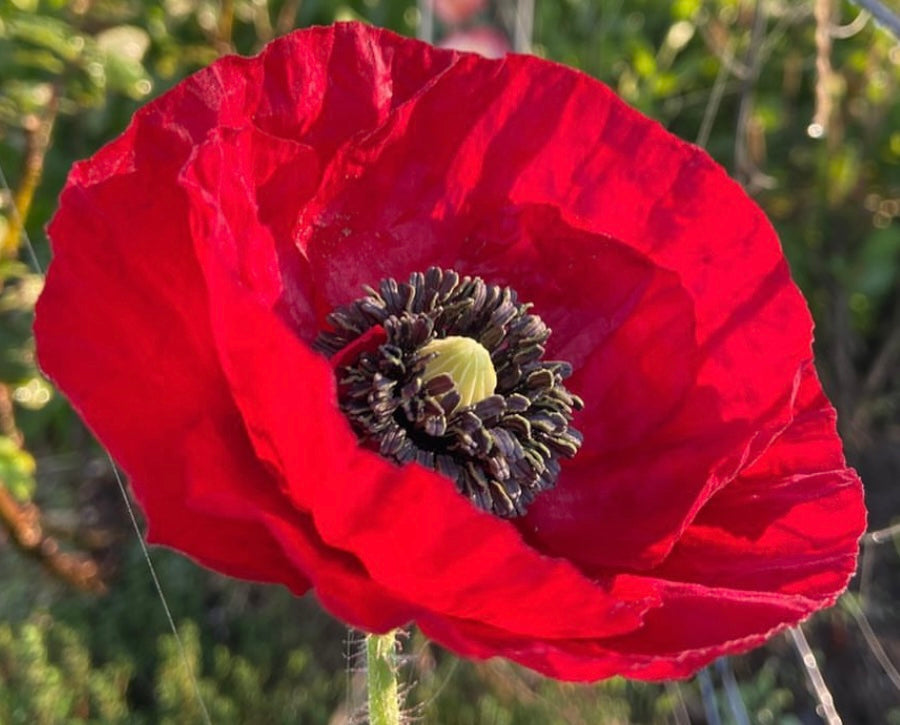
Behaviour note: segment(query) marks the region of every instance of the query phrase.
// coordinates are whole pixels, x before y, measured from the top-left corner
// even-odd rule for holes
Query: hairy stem
[[[400,707],[394,655],[395,645],[395,632],[391,631],[383,635],[367,634],[366,641],[368,707],[370,725],[400,725]]]

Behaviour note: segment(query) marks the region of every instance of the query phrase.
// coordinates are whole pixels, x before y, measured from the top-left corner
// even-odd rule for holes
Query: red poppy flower
[[[305,30],[274,42],[256,58],[225,57],[138,112],[125,134],[73,169],[49,229],[55,253],[35,322],[40,363],[126,470],[149,523],[149,538],[232,576],[314,590],[327,609],[357,627],[379,632],[414,620],[433,639],[468,657],[504,656],[559,679],[595,679],[617,674],[648,680],[686,675],[718,655],[743,650],[835,601],[851,574],[864,521],[860,482],[843,458],[833,415],[812,366],[810,317],[766,217],[708,156],[629,108],[597,81],[534,57],[511,56],[499,61],[434,48],[360,24]],[[453,333],[479,341],[496,366],[496,393],[485,401],[455,399],[458,380],[423,372],[435,354],[415,346]],[[384,380],[402,367],[407,387]]]

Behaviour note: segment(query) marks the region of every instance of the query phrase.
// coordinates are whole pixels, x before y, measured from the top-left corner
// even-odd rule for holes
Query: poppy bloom
[[[49,229],[54,255],[35,321],[40,363],[124,468],[149,522],[148,536],[230,576],[284,584],[298,594],[313,588],[325,608],[356,627],[380,632],[415,620],[428,636],[467,657],[503,656],[556,678],[585,681],[619,674],[644,680],[683,676],[722,654],[746,649],[836,600],[853,571],[864,515],[859,478],[845,465],[834,419],[812,365],[810,316],[764,214],[704,152],[675,138],[582,73],[528,56],[494,60],[430,47],[363,24],[345,24],[299,32],[271,43],[257,58],[224,57],[139,111],[124,134],[72,171]]]

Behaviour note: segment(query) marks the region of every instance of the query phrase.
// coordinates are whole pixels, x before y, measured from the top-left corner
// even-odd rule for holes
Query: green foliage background
[[[65,402],[38,374],[29,326],[49,254],[43,229],[71,165],[122,132],[135,108],[225,52],[255,53],[267,40],[293,28],[357,17],[414,36],[420,16],[414,2],[307,0],[1,0],[0,5],[0,166],[8,177],[0,195],[0,491],[9,505],[0,532],[0,723],[194,723],[203,719],[184,660],[197,674],[202,699],[214,723],[340,723],[361,720],[362,680],[356,653],[359,637],[322,613],[311,598],[297,600],[281,589],[225,580],[166,550],[152,554],[184,643],[183,657],[141,554],[108,461]],[[730,0],[537,0],[533,52],[584,70],[614,87],[626,100],[686,139],[699,142],[756,196],[773,222],[816,318],[819,370],[840,414],[848,455],[866,481],[873,530],[889,528],[900,512],[900,44],[847,3],[833,8],[829,73],[822,75],[814,2]],[[554,683],[503,662],[461,663],[412,632],[404,641],[401,675],[410,687],[409,717],[440,723],[633,723],[706,721],[698,682],[648,686],[616,680],[588,687]],[[892,682],[891,661],[900,662],[898,538],[887,533],[866,538],[862,570],[842,604],[806,625],[846,723],[900,723],[900,675]],[[736,721],[723,684],[733,671],[752,723],[816,722],[803,669],[786,639],[778,638],[766,647],[710,670],[724,722]],[[514,1],[498,0],[474,20],[504,28]],[[13,200],[27,220],[20,230]]]

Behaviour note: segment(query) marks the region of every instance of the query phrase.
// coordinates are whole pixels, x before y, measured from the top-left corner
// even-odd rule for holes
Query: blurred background
[[[560,685],[502,661],[475,664],[457,660],[413,632],[405,639],[401,679],[410,686],[409,715],[420,722],[441,723],[837,723],[824,689],[813,689],[816,660],[843,723],[900,723],[900,604],[900,54],[898,4],[797,0],[398,0],[0,0],[0,303],[0,723],[203,723],[203,705],[213,723],[362,723],[362,681],[356,654],[360,637],[322,613],[313,598],[296,599],[280,588],[251,585],[217,576],[164,549],[150,552],[184,648],[175,639],[108,459],[68,406],[36,370],[29,327],[49,255],[44,229],[70,166],[122,132],[135,108],[224,53],[255,54],[268,40],[299,27],[357,18],[426,40],[497,56],[509,50],[532,53],[580,68],[613,87],[625,100],[711,153],[761,204],[779,232],[793,271],[816,317],[818,368],[838,412],[847,455],[866,483],[871,532],[863,539],[860,571],[839,604],[803,625],[815,661],[801,637],[784,635],[748,655],[721,660],[690,681],[653,685],[614,680],[590,686]],[[203,704],[198,700],[186,664],[196,673]]]

